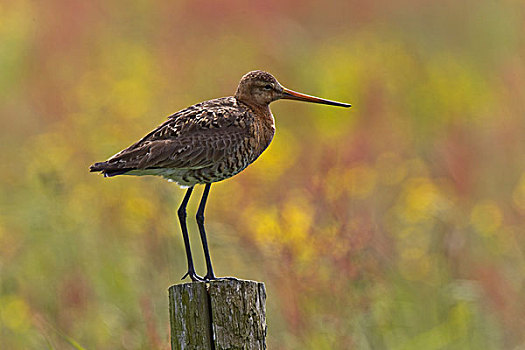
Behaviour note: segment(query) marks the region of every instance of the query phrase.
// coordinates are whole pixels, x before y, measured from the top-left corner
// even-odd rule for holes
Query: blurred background
[[[271,349],[525,349],[525,59],[525,4],[518,0],[412,1],[220,1],[18,1],[0,1],[0,321],[1,349],[169,349],[167,287],[179,282],[187,267],[176,212],[185,191],[157,177],[105,179],[88,171],[88,165],[108,158],[163,122],[168,114],[203,100],[233,94],[241,75],[253,69],[267,70],[290,89],[354,104],[350,110],[285,101],[272,104],[278,131],[270,148],[242,174],[212,186],[206,214],[211,253],[217,274],[264,281],[267,288],[268,344]],[[205,271],[194,216],[198,199],[189,203],[189,227],[199,274]]]

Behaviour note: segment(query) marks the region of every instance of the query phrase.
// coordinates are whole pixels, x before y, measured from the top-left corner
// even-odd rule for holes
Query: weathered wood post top
[[[211,349],[215,350],[230,349],[266,349],[265,339],[267,331],[265,312],[266,293],[264,283],[231,278],[216,280],[208,282],[196,282],[174,285],[169,288],[169,298],[171,341],[172,350],[185,349]]]

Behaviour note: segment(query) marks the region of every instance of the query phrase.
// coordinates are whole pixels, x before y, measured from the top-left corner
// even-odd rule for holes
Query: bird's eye
[[[272,90],[273,88],[274,87],[270,84],[268,84],[264,86],[264,89],[267,90]]]

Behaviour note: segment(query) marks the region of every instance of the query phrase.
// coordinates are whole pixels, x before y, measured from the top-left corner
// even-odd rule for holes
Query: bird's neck
[[[236,100],[248,106],[252,111],[256,113],[256,115],[267,115],[271,114],[270,112],[269,105],[267,104],[261,105],[256,103],[252,100],[244,98],[242,98],[242,95],[240,96],[237,94],[234,96]]]
[[[254,114],[262,119],[261,121],[264,121],[268,123],[274,124],[274,120],[272,115],[268,104],[262,105],[260,105],[235,96],[236,99],[243,104],[249,107],[254,113]]]
[[[257,125],[258,133],[257,131],[258,138],[257,157],[268,147],[272,140],[275,133],[275,121],[273,116],[270,110],[269,105],[259,105],[248,102],[238,99],[241,102],[249,107],[257,118]]]
[[[261,154],[269,145],[274,137],[275,131],[275,121],[273,116],[270,110],[269,106],[265,106],[264,113],[261,109],[261,111],[258,115],[260,135],[258,151],[257,153]]]

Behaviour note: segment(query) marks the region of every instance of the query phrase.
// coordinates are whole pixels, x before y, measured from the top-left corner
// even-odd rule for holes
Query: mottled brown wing
[[[122,154],[108,161],[107,170],[126,169],[130,170],[135,169],[162,168],[195,169],[208,167],[222,160],[230,154],[234,154],[242,143],[247,139],[246,130],[242,130],[234,128],[228,128],[223,130],[218,130],[214,132],[200,133],[189,136],[183,136],[173,140],[163,140],[147,141],[140,146]]]
[[[242,144],[248,140],[250,134],[252,115],[250,110],[242,105],[237,105],[237,101],[231,97],[207,101],[188,108],[170,116],[168,120],[139,141],[112,157],[108,161],[95,164],[91,166],[91,171],[101,171],[110,176],[137,169],[160,168],[198,169],[210,166],[237,151]]]

